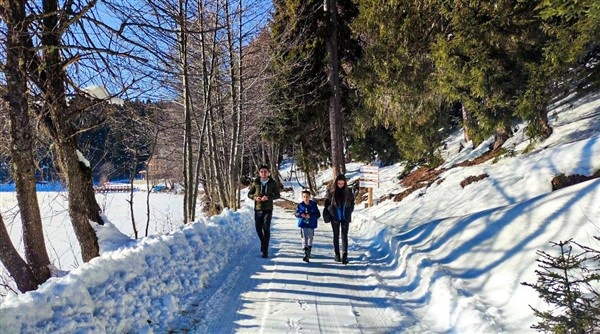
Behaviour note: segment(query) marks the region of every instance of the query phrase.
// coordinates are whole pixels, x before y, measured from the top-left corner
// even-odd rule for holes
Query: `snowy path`
[[[232,261],[213,282],[222,282],[215,286],[208,286],[205,293],[197,303],[197,309],[189,314],[190,318],[200,319],[196,323],[187,325],[196,333],[386,333],[394,331],[394,325],[385,314],[387,299],[376,296],[377,279],[369,276],[366,263],[361,261],[359,256],[367,251],[350,240],[349,265],[334,263],[331,239],[331,227],[321,221],[315,235],[311,263],[303,263],[299,230],[292,214],[281,209],[276,209],[272,225],[270,259],[264,259],[260,257],[258,240],[239,253],[243,256]]]

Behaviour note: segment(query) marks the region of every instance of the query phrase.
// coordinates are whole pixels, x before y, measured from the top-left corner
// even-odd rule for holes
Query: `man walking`
[[[268,252],[270,236],[270,227],[273,209],[273,201],[281,196],[280,195],[279,188],[276,182],[270,177],[268,166],[264,165],[259,168],[259,175],[254,181],[248,193],[248,197],[255,201],[254,210],[255,208],[255,223],[257,234],[261,243],[261,252],[263,258],[268,258]]]

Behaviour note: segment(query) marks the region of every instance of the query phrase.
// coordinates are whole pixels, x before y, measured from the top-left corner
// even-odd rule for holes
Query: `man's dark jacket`
[[[276,182],[270,177],[269,178],[265,186],[263,187],[260,180],[260,177],[257,177],[252,184],[249,190],[248,195],[249,198],[255,200],[255,205],[254,207],[255,211],[273,210],[273,200],[279,199],[280,195],[279,188]],[[268,201],[256,201],[255,199],[264,195],[268,197]]]

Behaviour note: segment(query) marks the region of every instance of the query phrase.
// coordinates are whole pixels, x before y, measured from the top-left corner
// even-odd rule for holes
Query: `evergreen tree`
[[[360,134],[350,137],[349,144],[349,150],[354,160],[369,162],[376,159],[380,160],[383,165],[389,165],[397,162],[400,158],[399,153],[393,133],[393,129],[388,129],[381,125],[370,127]]]
[[[465,129],[470,133],[476,145],[493,134],[501,144],[510,134],[511,124],[515,120],[514,111],[528,83],[530,68],[541,61],[544,37],[535,11],[536,1],[507,0],[494,2],[478,1],[467,2],[461,1],[439,1],[440,12],[449,25],[445,35],[437,35],[432,54],[435,64],[435,84],[439,91],[450,99],[461,103],[466,115],[463,120]]]
[[[430,86],[435,63],[431,62],[431,45],[434,38],[445,30],[446,25],[439,13],[439,9],[420,1],[406,0],[398,0],[382,2],[375,0],[358,0],[360,13],[353,25],[354,33],[360,37],[364,52],[352,78],[364,98],[364,107],[362,117],[356,117],[357,127],[364,130],[381,125],[393,132],[401,159],[414,163],[436,164],[441,161],[438,150],[451,125],[450,109],[451,103]]]
[[[600,329],[600,292],[594,288],[600,280],[600,271],[598,264],[600,253],[588,247],[582,246],[570,240],[551,244],[559,249],[559,254],[555,256],[542,251],[535,252],[541,257],[537,260],[540,270],[535,270],[538,277],[536,284],[524,282],[521,284],[534,288],[542,299],[552,307],[548,310],[540,310],[532,307],[534,314],[542,320],[531,327],[543,332],[556,333],[574,333],[578,334],[591,333],[597,333]],[[578,253],[574,253],[572,244],[577,245],[582,250]]]
[[[274,2],[274,15],[270,26],[272,38],[272,64],[269,69],[272,76],[269,95],[270,107],[275,110],[275,116],[264,121],[261,132],[271,141],[281,143],[296,144],[299,148],[293,151],[304,156],[297,156],[299,165],[304,171],[317,171],[319,162],[326,159],[328,155],[329,134],[328,109],[331,93],[328,85],[327,70],[328,56],[326,50],[327,27],[323,7],[323,1],[280,0]],[[338,44],[340,60],[343,65],[340,77],[342,85],[342,107],[347,120],[356,102],[356,93],[347,80],[348,72],[353,67],[348,64],[360,57],[360,47],[357,41],[353,38],[348,24],[358,13],[355,5],[349,0],[338,1]]]
[[[600,2],[592,0],[578,1],[554,0],[544,0],[539,2],[538,8],[541,21],[540,25],[547,38],[543,46],[543,59],[538,63],[530,65],[529,70],[531,74],[527,89],[519,103],[518,110],[519,115],[530,122],[527,133],[532,137],[544,138],[550,135],[552,130],[548,124],[548,103],[559,91],[568,89],[567,85],[576,86],[581,88],[592,87],[600,82],[600,68],[597,64],[600,56]]]
[[[154,102],[126,101],[118,112],[108,112],[100,108],[94,109],[82,114],[76,121],[80,127],[91,129],[78,135],[77,139],[81,144],[83,152],[92,164],[95,180],[104,179],[128,179],[130,175],[142,169],[150,153],[149,149],[152,134],[148,124],[154,120],[156,113],[165,112]],[[137,163],[132,164],[133,160]]]
[[[271,25],[273,61],[270,68],[272,79],[270,86],[269,102],[276,112],[274,117],[265,121],[262,132],[271,140],[277,142],[292,143],[300,141],[304,137],[328,138],[323,133],[326,129],[326,113],[329,95],[326,74],[324,70],[326,58],[325,43],[320,26],[323,21],[322,14],[322,1],[283,0],[274,2],[275,10]]]

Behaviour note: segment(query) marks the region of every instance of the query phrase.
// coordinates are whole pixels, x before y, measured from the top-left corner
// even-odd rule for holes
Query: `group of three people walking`
[[[348,232],[354,206],[354,198],[352,189],[348,187],[347,181],[344,175],[340,173],[327,191],[322,217],[326,223],[331,223],[333,234],[334,258],[336,262],[348,263]],[[270,226],[273,208],[273,201],[280,197],[278,184],[270,176],[268,166],[260,166],[259,175],[255,180],[249,190],[248,197],[254,201],[256,230],[261,244],[261,253],[263,258],[267,258],[270,238]],[[298,225],[301,229],[302,244],[304,252],[303,260],[308,263],[310,260],[315,229],[321,214],[315,201],[311,199],[311,193],[305,189],[302,193],[302,200],[297,206],[295,215],[298,219]],[[340,254],[340,231],[342,242],[342,249]]]

